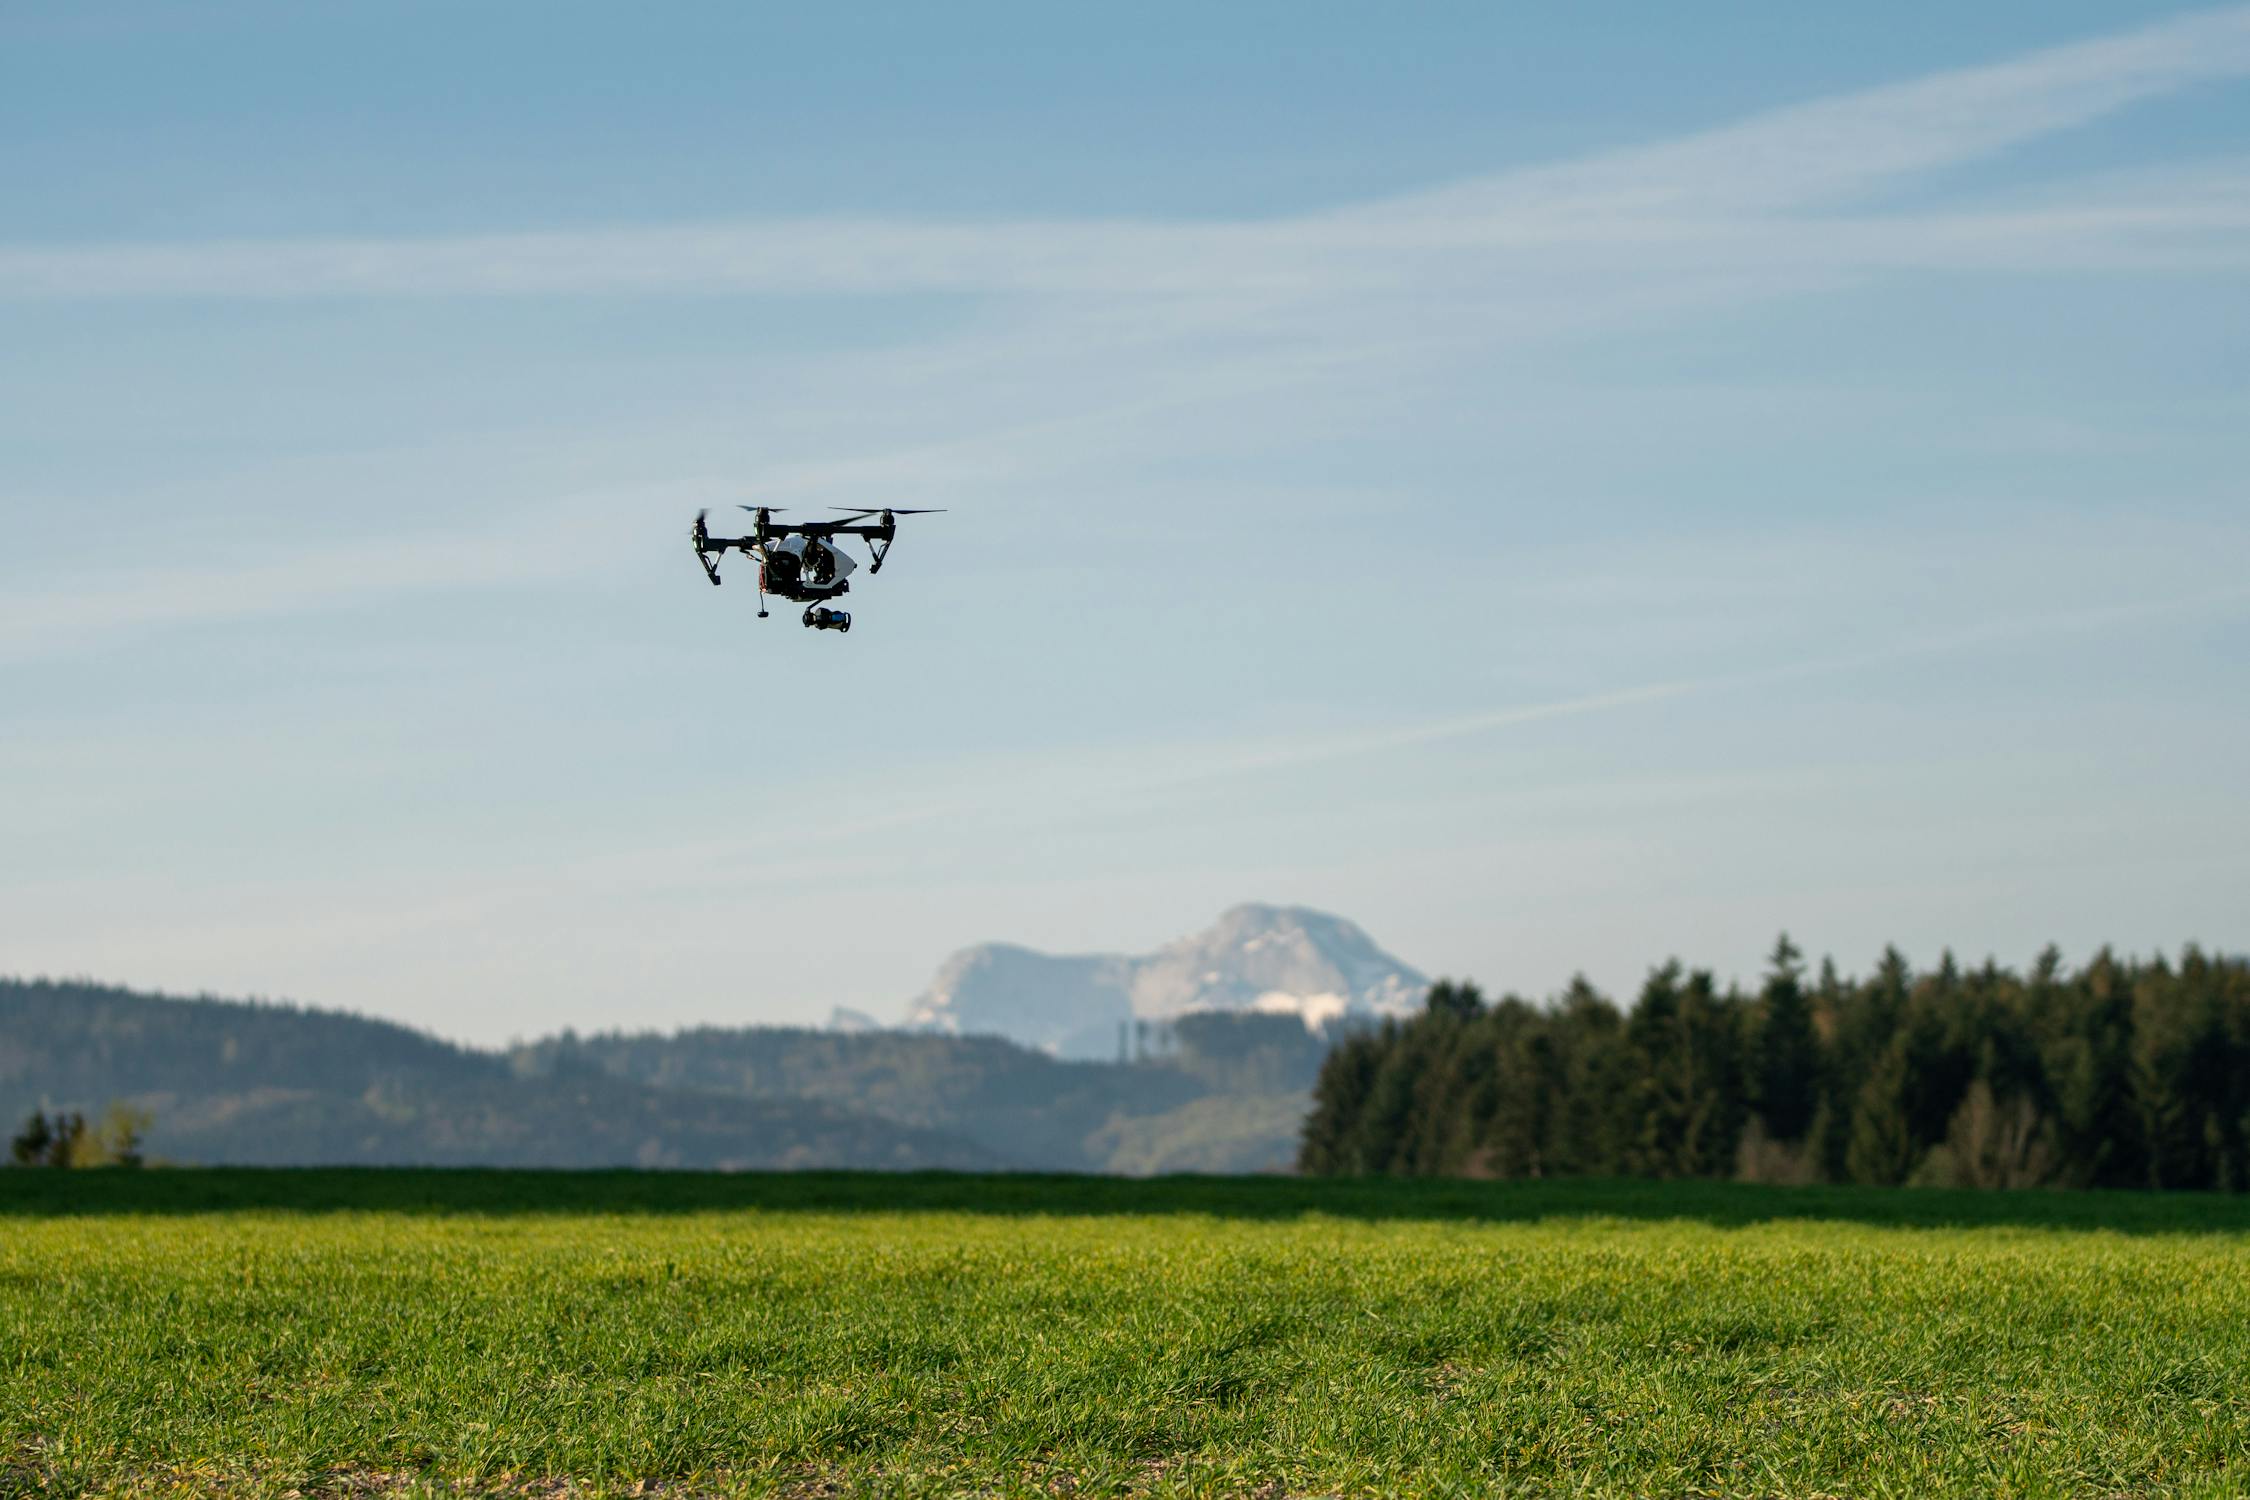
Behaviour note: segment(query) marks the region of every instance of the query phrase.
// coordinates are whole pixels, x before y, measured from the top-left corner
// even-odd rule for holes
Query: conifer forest
[[[1951,955],[1920,973],[1894,948],[1867,977],[1844,978],[1830,961],[1812,971],[1785,935],[1753,992],[1672,961],[1652,970],[1628,1009],[1579,981],[1546,1006],[1509,996],[1490,1003],[1471,982],[1440,981],[1419,1016],[1343,1039],[1323,1065],[1299,1160],[1307,1173],[1538,1177],[1586,1175],[1973,1187],[2091,1187],[2242,1190],[2250,1186],[2250,962],[2188,948],[2176,958],[2127,959],[2103,949],[2074,969],[2051,946],[2026,970],[1962,966]]]

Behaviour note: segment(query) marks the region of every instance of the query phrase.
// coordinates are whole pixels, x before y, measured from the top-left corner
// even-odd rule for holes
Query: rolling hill
[[[463,1047],[391,1022],[293,1005],[142,994],[86,982],[0,980],[0,1120],[11,1124],[35,1108],[96,1110],[125,1101],[154,1114],[149,1150],[160,1159],[212,1164],[950,1168],[1127,1171],[1283,1169],[1293,1158],[1297,1125],[1326,1044],[1293,1014],[1188,1014],[1170,1028],[1163,1053],[1129,1064],[1067,1061],[991,1036],[718,1027],[671,1034],[558,1035],[499,1053]]]

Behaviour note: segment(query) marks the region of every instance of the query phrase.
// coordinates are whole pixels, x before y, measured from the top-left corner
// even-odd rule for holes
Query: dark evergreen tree
[[[1620,1012],[1583,975],[1575,976],[1559,1004],[1552,1029],[1560,1084],[1548,1154],[1552,1175],[1612,1175],[1624,1171],[1631,1129],[1624,1110],[1634,1091],[1635,1071]]]
[[[1382,1037],[1360,1033],[1348,1035],[1331,1051],[1315,1082],[1313,1102],[1300,1142],[1299,1169],[1314,1175],[1351,1175],[1366,1170],[1353,1151],[1383,1045]]]
[[[1854,1054],[1852,1023],[1855,1010],[1853,989],[1842,980],[1832,958],[1824,956],[1813,998],[1816,1033],[1829,1039],[1823,1047],[1818,1103],[1807,1133],[1812,1163],[1820,1175],[1831,1181],[1848,1181],[1848,1155],[1854,1091],[1865,1075]]]
[[[87,1124],[82,1112],[58,1110],[50,1114],[41,1109],[32,1113],[11,1143],[11,1159],[16,1165],[58,1168],[68,1168],[80,1165],[87,1138]]]
[[[1472,983],[1440,979],[1431,986],[1425,1001],[1425,1011],[1436,1016],[1448,1016],[1464,1020],[1483,1014],[1485,1003],[1481,991]]]
[[[11,1143],[11,1160],[17,1166],[37,1166],[47,1164],[47,1155],[53,1139],[53,1133],[45,1110],[35,1110],[29,1115]]]
[[[1903,1037],[1887,1047],[1860,1088],[1855,1102],[1847,1152],[1847,1166],[1852,1181],[1891,1186],[1905,1181],[1917,1163],[1919,1154],[1909,1116],[1910,1068],[1907,1043]]]
[[[1520,1001],[1509,1001],[1496,1014],[1490,1103],[1479,1140],[1479,1166],[1490,1175],[1513,1178],[1545,1176],[1553,1168],[1557,1101],[1566,1083],[1558,1046],[1545,1017]]]
[[[1581,978],[1550,1007],[1509,998],[1489,1007],[1471,985],[1450,982],[1414,1020],[1346,1041],[1323,1067],[1303,1141],[1304,1170],[1525,1176],[1630,1173],[1665,1177],[1730,1175],[2001,1187],[2063,1183],[2240,1189],[2250,1186],[2250,960],[2216,958],[2191,947],[2177,961],[2122,962],[2105,950],[2073,974],[2051,947],[2020,977],[1990,960],[1967,970],[1949,954],[1919,979],[1893,949],[1865,982],[1843,979],[1828,962],[1808,990],[1797,950],[1783,939],[1757,996],[1748,999],[1672,962],[1651,972],[1631,1013],[1623,1014]]]
[[[1792,1143],[1805,1137],[1820,1102],[1822,1061],[1810,1002],[1803,985],[1801,954],[1784,932],[1777,941],[1761,993],[1758,1019],[1755,1104],[1770,1137]]]
[[[1387,1045],[1378,1050],[1364,1108],[1348,1141],[1347,1152],[1359,1171],[1381,1174],[1406,1174],[1412,1170],[1418,1094],[1428,1053],[1428,1032],[1419,1026],[1386,1026],[1380,1035]]]
[[[1665,1177],[1688,1175],[1685,1141],[1692,1102],[1692,1057],[1681,1020],[1680,967],[1676,960],[1650,972],[1624,1030],[1631,1057],[1631,1087],[1622,1107],[1619,1134],[1625,1151],[1620,1166],[1634,1175]]]
[[[1684,1159],[1691,1174],[1708,1177],[1725,1176],[1732,1170],[1749,1111],[1744,1019],[1749,1008],[1741,995],[1731,988],[1722,996],[1708,971],[1693,971],[1682,992],[1681,1015],[1684,1039],[1692,1060],[1689,1082],[1690,1109]]]

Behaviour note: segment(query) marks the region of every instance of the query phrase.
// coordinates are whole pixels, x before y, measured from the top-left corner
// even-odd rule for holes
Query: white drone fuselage
[[[783,598],[805,601],[832,598],[847,591],[849,577],[859,565],[851,555],[831,542],[794,534],[766,545],[761,552],[761,588]]]

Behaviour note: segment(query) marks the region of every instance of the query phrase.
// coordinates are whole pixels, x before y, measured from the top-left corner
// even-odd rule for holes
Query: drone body
[[[722,583],[718,562],[730,549],[755,559],[759,568],[760,618],[767,618],[763,600],[769,595],[808,605],[802,619],[806,628],[849,632],[850,614],[826,606],[847,592],[858,562],[837,544],[841,536],[857,536],[867,541],[871,557],[870,576],[879,573],[897,533],[896,516],[937,512],[910,510],[852,511],[842,520],[791,524],[773,521],[774,508],[742,506],[754,516],[754,531],[743,537],[715,537],[707,529],[708,511],[698,512],[691,533],[696,555],[713,585]]]

